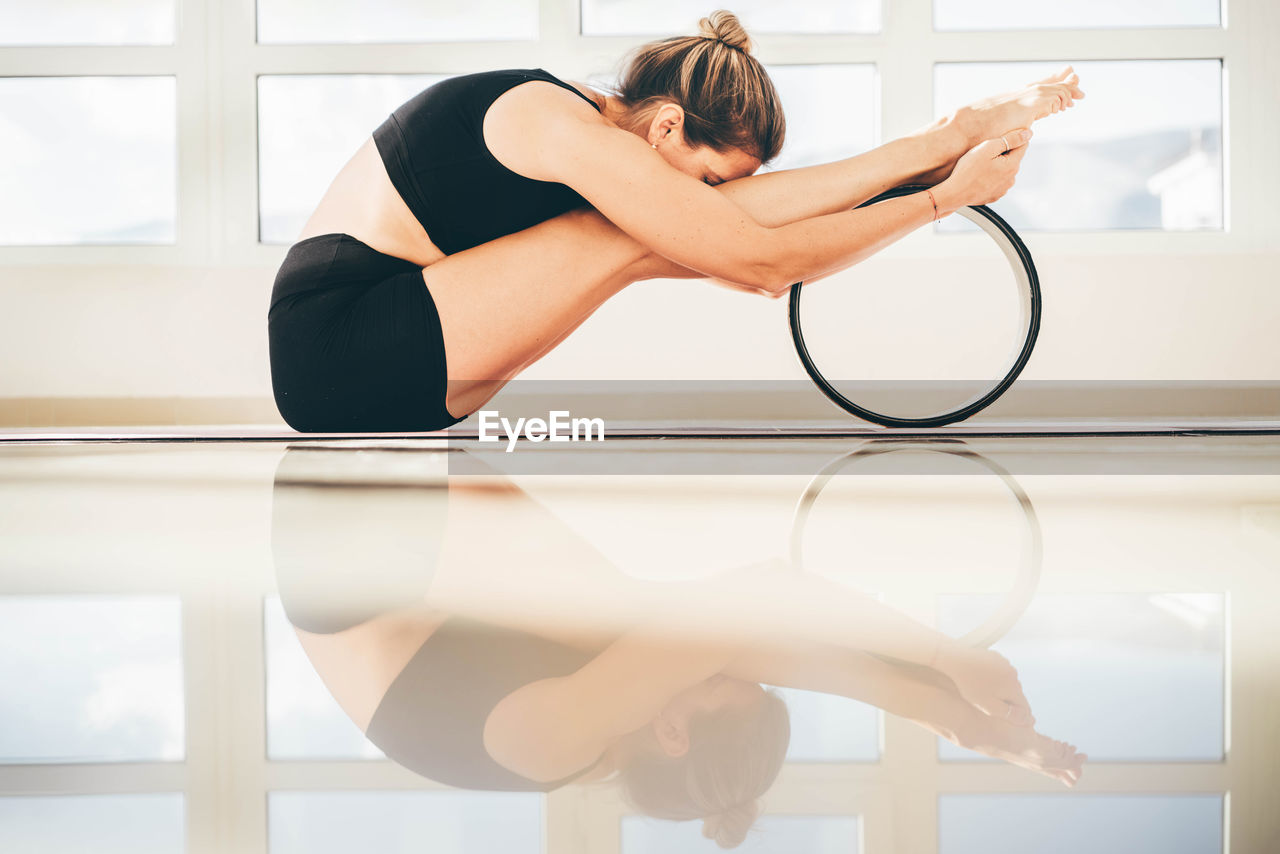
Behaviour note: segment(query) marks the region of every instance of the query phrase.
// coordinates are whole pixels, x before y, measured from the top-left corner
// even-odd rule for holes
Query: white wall
[[[66,267],[7,268],[0,296],[0,397],[270,396],[265,317],[274,269],[266,267]],[[1024,378],[1066,380],[1280,380],[1280,351],[1275,334],[1280,313],[1279,254],[1037,258],[1046,302],[1040,337]],[[532,379],[804,379],[787,330],[787,303],[731,292],[697,281],[639,282],[610,302],[556,350],[523,375]],[[900,258],[865,267],[886,284],[946,279],[963,288],[968,277],[962,260]],[[840,287],[843,281],[833,278],[812,287]]]

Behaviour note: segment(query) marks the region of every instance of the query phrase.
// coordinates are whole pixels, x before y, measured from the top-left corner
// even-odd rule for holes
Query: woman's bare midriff
[[[325,234],[340,233],[349,235],[378,251],[425,267],[445,257],[444,253],[433,243],[392,184],[372,137],[370,137],[336,176],[299,236],[298,240]]]

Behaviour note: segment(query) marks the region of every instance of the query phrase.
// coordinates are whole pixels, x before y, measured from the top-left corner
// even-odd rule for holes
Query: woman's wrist
[[[928,665],[932,669],[941,673],[947,674],[959,646],[957,641],[938,632],[935,642],[935,647]]]
[[[937,218],[940,219],[953,213],[961,207],[965,206],[959,197],[953,184],[949,179],[931,188],[932,197],[937,207]]]

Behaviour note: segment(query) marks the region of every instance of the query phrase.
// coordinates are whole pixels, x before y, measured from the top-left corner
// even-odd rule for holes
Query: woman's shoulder
[[[509,771],[539,783],[559,782],[578,777],[598,767],[608,746],[607,741],[594,737],[594,727],[585,726],[574,704],[576,698],[565,691],[568,683],[562,677],[534,681],[508,694],[491,710],[485,721],[482,738],[485,750],[492,760]]]

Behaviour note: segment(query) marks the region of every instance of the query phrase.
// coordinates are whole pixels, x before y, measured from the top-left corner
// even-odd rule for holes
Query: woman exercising
[[[630,57],[615,94],[605,95],[537,69],[509,69],[457,76],[433,85],[397,109],[340,171],[288,254],[275,280],[268,318],[272,380],[276,403],[287,424],[302,432],[427,431],[445,428],[477,410],[509,380],[547,353],[608,299],[632,282],[654,278],[703,278],[739,290],[780,298],[796,280],[809,282],[847,268],[916,229],[961,207],[994,202],[1012,186],[1035,121],[1084,97],[1070,68],[1015,92],[986,99],[867,153],[831,163],[756,175],[782,148],[786,127],[779,97],[736,17],[722,9],[701,20],[698,36],[668,38],[643,45]],[[929,184],[932,189],[856,211],[856,204],[907,182]]]

